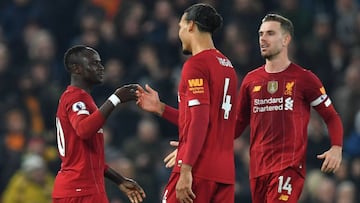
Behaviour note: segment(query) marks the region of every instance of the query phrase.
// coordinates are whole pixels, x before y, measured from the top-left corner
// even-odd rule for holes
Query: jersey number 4
[[[64,157],[65,155],[65,139],[63,131],[59,118],[56,117],[56,124],[57,144],[59,152],[60,155]]]
[[[229,114],[231,110],[232,106],[231,102],[230,104],[231,99],[231,95],[227,95],[229,85],[230,81],[230,78],[225,78],[224,89],[223,100],[222,107],[221,107],[224,111],[224,118],[226,121],[229,117]]]

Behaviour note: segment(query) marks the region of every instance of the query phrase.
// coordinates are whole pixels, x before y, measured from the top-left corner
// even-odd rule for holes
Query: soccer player
[[[222,18],[213,7],[207,4],[195,4],[185,10],[179,23],[179,37],[182,43],[183,53],[192,55],[183,65],[178,91],[179,110],[166,105],[160,101],[157,92],[147,85],[138,91],[139,97],[137,103],[142,109],[156,113],[179,127],[179,142],[177,160],[163,195],[162,203],[197,203],[229,203],[234,202],[234,186],[235,178],[234,165],[233,142],[235,128],[236,114],[237,80],[236,73],[229,59],[215,48],[212,38],[214,32],[222,23]]]
[[[288,47],[293,35],[293,26],[291,21],[284,17],[277,14],[268,14],[263,19],[259,29],[259,41],[261,54],[267,62],[260,67],[248,73],[245,77],[240,88],[236,130],[236,136],[240,136],[246,126],[250,123],[250,183],[253,203],[294,203],[298,202],[304,183],[307,141],[307,129],[311,106],[321,115],[327,126],[331,141],[331,149],[316,157],[324,160],[321,168],[322,172],[334,172],[339,168],[342,157],[343,129],[341,121],[319,78],[311,72],[290,61],[288,57]]]
[[[82,45],[78,45],[68,49],[64,56],[64,62],[66,69],[71,74],[71,83],[67,88],[60,98],[56,118],[57,140],[59,155],[62,161],[61,168],[56,177],[53,192],[53,202],[58,203],[81,202],[90,202],[107,203],[108,201],[105,191],[104,177],[108,178],[118,185],[119,189],[124,192],[132,203],[142,202],[145,195],[143,190],[134,180],[124,177],[106,165],[104,158],[104,142],[102,126],[109,115],[115,108],[118,104],[137,99],[135,92],[138,85],[127,85],[117,89],[99,109],[90,94],[90,92],[93,86],[102,82],[104,74],[104,68],[101,63],[101,59],[97,51],[92,48]]]

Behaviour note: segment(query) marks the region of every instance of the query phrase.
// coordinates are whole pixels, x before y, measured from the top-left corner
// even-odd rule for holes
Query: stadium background
[[[359,203],[360,185],[360,25],[359,0],[212,0],[204,1],[182,0],[18,0],[0,0],[0,181],[0,194],[2,195],[12,177],[21,171],[30,170],[31,165],[22,164],[27,159],[24,155],[32,153],[40,154],[46,161],[48,171],[53,177],[59,168],[54,121],[58,97],[70,81],[62,63],[62,57],[67,48],[76,44],[84,44],[94,47],[99,51],[106,69],[106,79],[104,84],[95,88],[92,94],[98,104],[102,104],[115,88],[127,83],[149,84],[158,90],[161,100],[173,106],[177,106],[176,86],[179,78],[182,64],[186,58],[182,54],[177,34],[179,18],[186,7],[197,2],[206,2],[215,6],[224,19],[224,25],[214,36],[216,47],[230,58],[240,78],[247,72],[264,63],[259,54],[257,39],[257,30],[263,16],[268,12],[276,12],[284,15],[293,21],[295,28],[295,38],[290,51],[292,60],[316,73],[323,82],[343,120],[345,132],[344,160],[340,169],[336,174],[325,175],[318,172],[321,164],[315,155],[327,150],[329,144],[328,135],[324,124],[314,112],[309,125],[309,137],[307,161],[307,178],[301,202],[306,203]],[[140,111],[133,102],[118,108],[111,116],[105,126],[106,146],[106,159],[111,166],[136,179],[144,188],[147,193],[146,203],[159,202],[162,189],[169,176],[170,170],[165,168],[162,159],[172,149],[167,142],[177,138],[177,128],[154,115]],[[248,131],[243,136],[235,141],[236,168],[236,202],[251,202],[248,181]],[[128,202],[112,183],[106,183],[110,203]]]

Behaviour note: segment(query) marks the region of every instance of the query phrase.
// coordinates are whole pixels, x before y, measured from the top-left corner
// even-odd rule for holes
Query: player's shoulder
[[[250,78],[258,76],[264,73],[265,73],[264,66],[264,65],[257,67],[254,69],[250,71],[245,75],[244,80]]]
[[[219,50],[215,49],[207,49],[209,50],[205,50],[190,57],[187,61],[187,63],[206,63],[210,61],[208,60],[214,59],[212,60],[217,60],[219,58],[226,58],[227,60],[227,57],[222,54]]]
[[[69,101],[69,102],[73,100],[83,99],[88,97],[88,93],[86,93],[86,91],[80,88],[69,85],[65,91],[63,93],[61,97],[61,100],[64,101]]]
[[[295,71],[300,75],[303,77],[303,76],[306,77],[317,77],[311,70],[300,65],[295,63],[291,63],[291,67],[293,71]]]

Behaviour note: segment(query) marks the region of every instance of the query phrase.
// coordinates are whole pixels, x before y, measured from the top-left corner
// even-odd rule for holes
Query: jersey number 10
[[[63,131],[59,118],[56,117],[56,124],[57,144],[59,152],[60,155],[64,157],[65,155],[65,139]]]

